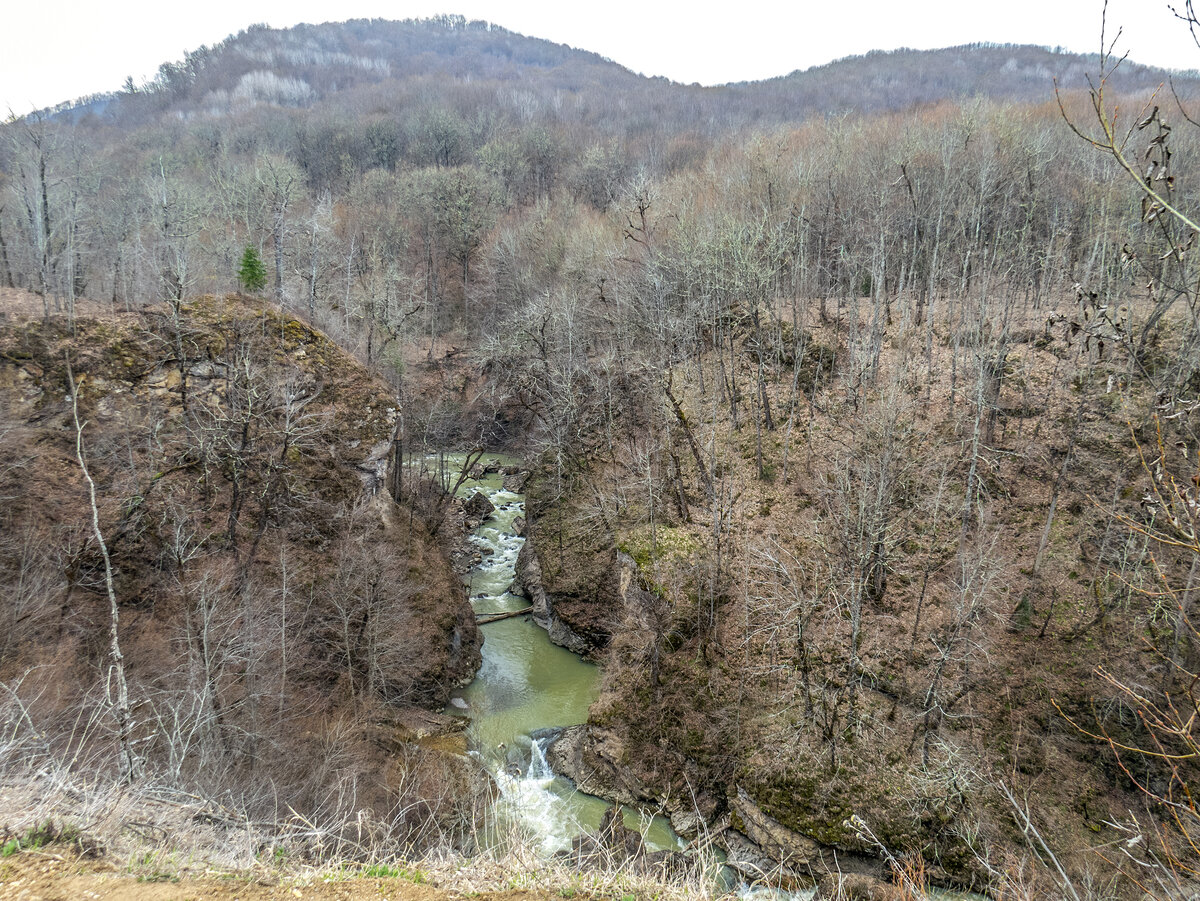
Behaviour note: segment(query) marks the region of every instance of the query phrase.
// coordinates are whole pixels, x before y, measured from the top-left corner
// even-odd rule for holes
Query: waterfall
[[[528,777],[532,779],[552,779],[554,774],[545,757],[540,741],[534,740],[531,747],[531,759],[528,772]]]
[[[581,826],[561,794],[556,790],[554,773],[547,762],[541,744],[533,740],[529,762],[523,773],[514,767],[502,769],[495,776],[501,795],[500,808],[505,820],[517,826],[534,841],[545,855],[570,849],[573,837],[581,832]]]

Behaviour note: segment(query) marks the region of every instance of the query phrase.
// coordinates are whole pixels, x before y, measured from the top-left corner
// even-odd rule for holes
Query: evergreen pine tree
[[[251,293],[259,291],[266,285],[267,277],[265,266],[256,248],[252,245],[246,245],[237,274],[238,280],[244,291]]]

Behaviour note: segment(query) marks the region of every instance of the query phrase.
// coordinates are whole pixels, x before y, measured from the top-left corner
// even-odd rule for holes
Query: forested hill
[[[984,96],[995,100],[1036,102],[1051,98],[1055,80],[1065,90],[1085,89],[1089,74],[1094,77],[1099,69],[1098,56],[1067,53],[1030,45],[972,44],[927,51],[907,49],[849,57],[779,78],[732,86],[739,96],[765,110],[787,110],[794,118],[820,110],[891,111],[944,100]],[[1116,91],[1131,93],[1152,90],[1173,76],[1176,84],[1191,88],[1196,82],[1195,72],[1175,73],[1125,60],[1110,81]]]
[[[140,124],[164,114],[182,118],[234,116],[252,107],[319,108],[333,106],[350,115],[395,113],[434,95],[462,110],[484,101],[515,110],[528,119],[547,102],[561,108],[561,93],[596,100],[611,92],[626,93],[670,86],[665,79],[647,79],[597,55],[456,16],[429,19],[397,21],[363,19],[281,29],[253,26],[213,46],[203,46],[186,54],[182,61],[163,63],[154,79],[141,87],[129,83],[121,93],[93,97],[63,108],[121,125]]]
[[[261,107],[333,109],[350,116],[394,115],[435,98],[462,112],[489,107],[492,115],[579,121],[635,134],[655,127],[696,130],[709,134],[729,128],[800,121],[814,114],[905,109],[915,105],[980,96],[1003,101],[1039,101],[1051,98],[1054,78],[1066,89],[1082,88],[1099,66],[1095,56],[1064,53],[1037,46],[977,44],[927,51],[904,49],[851,57],[770,80],[707,88],[643,76],[598,55],[455,15],[423,20],[360,20],[276,29],[256,25],[212,47],[202,46],[178,62],[164,63],[151,83],[62,105],[56,112],[65,117],[131,127],[168,115],[175,118],[235,116]],[[1151,90],[1169,78],[1165,70],[1125,61],[1112,82],[1122,92]],[[1195,80],[1192,72],[1176,77],[1187,87]]]

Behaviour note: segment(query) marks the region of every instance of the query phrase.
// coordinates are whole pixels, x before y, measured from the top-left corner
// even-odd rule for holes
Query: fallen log
[[[513,617],[529,614],[533,612],[533,607],[531,606],[521,610],[490,614],[482,614],[477,617],[477,623],[481,625]]]

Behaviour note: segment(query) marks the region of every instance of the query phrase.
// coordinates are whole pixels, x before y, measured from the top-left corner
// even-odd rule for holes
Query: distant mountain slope
[[[765,106],[789,109],[794,116],[822,109],[893,110],[950,99],[983,96],[998,100],[1039,101],[1052,98],[1055,79],[1063,90],[1084,89],[1099,70],[1099,56],[1066,53],[1031,45],[972,44],[933,50],[878,51],[846,58],[774,79],[731,86],[740,96]],[[1109,82],[1116,92],[1131,93],[1152,90],[1171,77],[1191,90],[1198,84],[1195,72],[1175,73],[1125,60]]]
[[[183,61],[164,63],[153,81],[139,90],[87,99],[86,105],[95,110],[104,99],[117,101],[101,111],[118,121],[153,111],[187,115],[228,113],[263,103],[285,107],[308,107],[376,85],[428,80],[432,91],[443,91],[454,84],[541,85],[557,90],[576,90],[602,82],[608,89],[664,79],[645,79],[598,55],[511,32],[500,27],[455,16],[443,16],[432,19],[396,21],[363,19],[279,29],[256,25],[211,47],[203,46],[185,55]]]
[[[59,115],[79,120],[92,116],[120,126],[140,124],[164,114],[177,118],[235,115],[253,107],[303,108],[328,107],[343,112],[394,115],[414,98],[425,105],[436,99],[467,113],[485,103],[525,121],[544,118],[609,124],[618,116],[624,128],[691,128],[711,133],[729,127],[783,123],[830,112],[900,110],[916,105],[975,96],[1033,102],[1051,99],[1055,77],[1067,89],[1083,88],[1099,66],[1096,57],[1058,52],[1038,46],[977,44],[927,51],[905,49],[851,57],[770,80],[707,88],[645,77],[598,55],[455,15],[425,20],[355,20],[279,30],[256,25],[213,46],[190,51],[182,61],[163,64],[153,82],[137,90],[89,98],[57,109]],[[1112,86],[1123,93],[1151,90],[1169,77],[1167,71],[1126,61],[1119,69]],[[1199,82],[1191,71],[1175,75],[1188,92]]]

